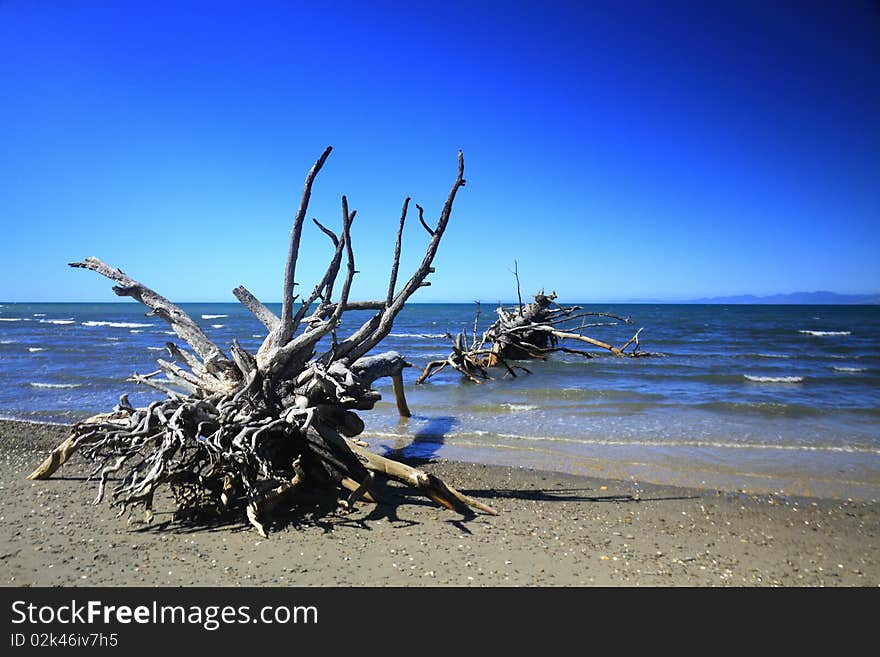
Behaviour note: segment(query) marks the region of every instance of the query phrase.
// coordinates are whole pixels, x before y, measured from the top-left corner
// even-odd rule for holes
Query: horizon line
[[[797,301],[761,302],[762,299],[786,295],[768,295],[764,297],[753,295],[726,295],[722,297],[708,297],[681,299],[667,299],[637,298],[624,299],[620,298],[564,301],[568,304],[634,304],[645,305],[649,304],[670,305],[846,305],[880,305],[880,293],[857,294],[837,295],[843,297],[876,297],[874,301]],[[16,301],[0,300],[0,306],[19,304],[124,304],[128,303],[141,304],[134,299],[105,299],[99,300],[82,299],[78,300],[42,300]],[[449,300],[409,301],[406,305],[495,304],[501,304],[507,306],[518,306],[518,300],[503,300]],[[172,301],[176,304],[224,304],[240,306],[238,300],[197,300],[190,299]],[[281,305],[282,301],[266,301],[265,305]],[[738,297],[752,298],[749,300],[733,300]],[[531,301],[523,300],[524,305]]]

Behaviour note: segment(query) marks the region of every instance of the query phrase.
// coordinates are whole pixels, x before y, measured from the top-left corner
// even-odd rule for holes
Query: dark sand
[[[498,509],[501,515],[465,518],[395,486],[386,491],[389,504],[363,506],[350,515],[326,508],[275,523],[267,540],[245,525],[229,525],[207,529],[168,524],[170,505],[157,506],[156,520],[149,526],[127,524],[107,503],[92,506],[97,484],[85,481],[83,461],[76,457],[49,481],[30,482],[24,478],[67,433],[64,427],[0,421],[0,582],[7,586],[186,586],[287,585],[310,586],[595,586],[877,586],[880,582],[880,511],[879,503],[785,498],[679,488],[442,461],[421,466]]]

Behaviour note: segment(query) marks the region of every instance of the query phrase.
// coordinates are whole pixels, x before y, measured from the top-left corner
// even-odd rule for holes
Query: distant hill
[[[744,295],[706,298],[692,300],[691,303],[715,304],[792,304],[815,305],[831,305],[880,304],[880,294],[862,294],[858,295],[842,294],[825,291],[817,291],[815,292],[799,292],[787,294],[779,294],[766,296]]]

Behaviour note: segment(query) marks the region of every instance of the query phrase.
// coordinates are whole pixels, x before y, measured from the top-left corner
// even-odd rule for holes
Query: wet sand
[[[84,461],[76,457],[50,480],[31,482],[24,478],[66,434],[65,427],[0,421],[0,583],[6,586],[546,586],[880,586],[880,504],[868,502],[761,496],[583,477],[532,470],[436,461],[419,465],[499,510],[500,516],[463,517],[395,486],[388,487],[383,505],[363,505],[350,515],[315,503],[304,513],[284,518],[272,526],[267,540],[240,523],[206,529],[171,523],[168,499],[156,506],[156,520],[148,526],[126,523],[108,503],[92,506],[97,484],[85,481]]]

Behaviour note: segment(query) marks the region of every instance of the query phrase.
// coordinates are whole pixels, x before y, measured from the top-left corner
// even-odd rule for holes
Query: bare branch
[[[335,248],[339,244],[339,240],[335,233],[331,230],[322,225],[316,218],[312,218],[312,220],[317,227],[325,234],[330,238]]]
[[[435,230],[431,229],[426,222],[424,218],[424,209],[419,204],[415,204],[418,211],[419,219],[422,225],[432,238],[435,234]]]
[[[387,296],[385,306],[389,306],[392,302],[397,281],[401,251],[402,239],[402,235],[407,215],[410,197],[406,197],[402,210],[395,242],[394,257],[390,276]]]
[[[118,283],[112,290],[119,296],[131,297],[148,307],[152,313],[167,322],[177,335],[191,345],[204,363],[207,370],[233,383],[238,380],[237,370],[221,351],[206,335],[194,320],[175,304],[146,286],[124,274],[121,270],[110,266],[97,258],[90,257],[81,262],[68,263],[70,267],[90,269]]]
[[[280,319],[243,286],[239,286],[233,290],[233,293],[240,302],[270,331],[276,330],[280,323]]]
[[[337,277],[345,244],[345,240],[340,241],[333,232],[325,228],[319,223],[313,219],[320,229],[331,237],[336,248],[334,254],[322,279],[315,287],[309,298],[304,300],[293,319],[293,333],[297,330],[302,319],[316,299],[322,297],[321,307],[329,303],[332,293],[333,286]],[[356,212],[352,212],[348,219],[349,225],[354,219]]]
[[[397,293],[392,302],[379,317],[379,324],[365,340],[351,346],[350,351],[344,353],[348,359],[353,360],[361,357],[387,336],[391,329],[394,320],[406,302],[419,288],[424,280],[432,270],[431,266],[451,215],[453,204],[457,193],[466,183],[464,176],[464,161],[463,154],[459,150],[458,157],[458,174],[443,208],[436,228],[433,232],[421,264],[401,290]],[[373,324],[371,319],[362,328]]]
[[[315,163],[307,175],[299,208],[295,217],[291,234],[287,262],[285,267],[284,284],[282,296],[282,307],[279,343],[284,344],[290,339],[293,329],[292,323],[293,313],[292,307],[294,298],[293,291],[295,283],[295,272],[304,218],[307,211],[314,179],[324,164],[333,147],[329,146]]]
[[[518,274],[518,264],[516,260],[514,260],[514,268],[513,273],[516,281],[516,285],[518,302],[519,313],[522,317],[523,313],[523,306],[521,293],[520,282]]]
[[[323,337],[336,327],[345,308],[354,274],[355,274],[353,250],[351,244],[350,228],[354,217],[354,213],[349,213],[347,199],[344,195],[342,199],[343,219],[343,233],[338,249],[344,246],[347,256],[347,272],[340,298],[332,315],[320,325],[311,329],[279,348],[270,359],[269,367],[275,372],[279,371],[298,350],[309,349]]]

